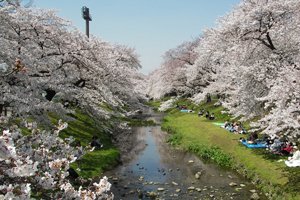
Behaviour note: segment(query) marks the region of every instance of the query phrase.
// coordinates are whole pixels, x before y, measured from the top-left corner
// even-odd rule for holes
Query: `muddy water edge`
[[[162,120],[163,114],[154,112],[151,108],[144,108],[143,112],[147,117],[148,120],[154,120],[157,124],[156,126],[140,127],[133,128],[131,135],[135,144],[133,148],[122,157],[122,164],[116,168],[103,174],[108,176],[112,186],[112,190],[117,200],[154,199],[163,199],[167,200],[184,199],[235,199],[239,200],[254,199],[267,199],[249,181],[240,176],[234,171],[222,169],[214,164],[204,162],[191,153],[182,151],[173,147],[166,143],[168,134],[162,131],[160,125]]]

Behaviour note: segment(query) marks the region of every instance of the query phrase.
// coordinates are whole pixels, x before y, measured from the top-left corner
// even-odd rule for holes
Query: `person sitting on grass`
[[[228,121],[225,121],[224,125],[221,125],[221,128],[225,128],[226,129],[228,127],[229,123]]]
[[[240,134],[246,134],[246,131],[244,127],[240,124],[237,129],[237,132]]]
[[[248,139],[248,143],[252,143],[251,144],[256,142],[256,141],[258,138],[258,134],[256,132],[252,132],[249,137]]]
[[[288,160],[285,161],[285,164],[289,167],[296,167],[300,166],[300,151],[299,151],[297,146],[294,146],[293,149],[294,153],[293,151],[293,155],[292,157],[288,157]]]
[[[280,153],[280,151],[284,143],[277,137],[276,136],[273,143],[270,147],[270,151],[274,153]]]
[[[266,142],[268,149],[273,143],[273,141],[270,136],[266,136],[265,135],[264,140]]]
[[[227,130],[231,132],[234,132],[234,128],[233,123],[228,123],[226,127]]]
[[[201,109],[198,113],[198,117],[202,116],[204,113],[205,112],[204,109]]]
[[[205,116],[207,119],[208,119],[210,115],[209,111],[206,111]]]
[[[93,148],[97,149],[95,150],[102,148],[103,146],[104,145],[100,143],[100,141],[97,136],[93,136],[92,139],[90,146]]]
[[[209,120],[214,120],[215,118],[215,116],[213,112],[209,117]]]
[[[280,153],[283,155],[290,155],[293,150],[293,143],[289,142],[286,142],[288,143],[283,146],[282,147]]]

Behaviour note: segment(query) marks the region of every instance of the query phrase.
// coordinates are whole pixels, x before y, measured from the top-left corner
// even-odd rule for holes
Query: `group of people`
[[[189,108],[185,105],[178,105],[178,103],[176,107],[179,111],[180,109],[180,112],[190,113],[194,113],[195,112],[191,109],[187,109]]]
[[[246,134],[246,130],[245,129],[242,125],[241,123],[237,122],[228,122],[226,121],[223,126],[220,127],[224,128],[229,131],[236,134]],[[257,139],[256,137],[255,139]]]
[[[186,105],[178,105],[177,103],[176,108],[180,110],[184,110],[188,109]]]
[[[200,109],[199,113],[198,111],[198,116],[200,117],[204,115],[207,119],[212,120],[216,119],[215,118],[215,117],[214,113],[211,113],[211,115],[209,111],[205,111],[204,109]]]
[[[244,138],[240,138],[240,141],[243,142],[247,141],[247,143],[255,144],[259,143],[263,143],[266,144],[266,148],[270,153],[283,156],[289,156],[285,163],[288,167],[296,167],[300,166],[300,152],[298,149],[297,145],[282,138],[277,137],[271,138],[270,136],[266,136],[262,139],[258,139],[258,135],[256,132],[252,132],[246,141]]]
[[[286,140],[282,140],[277,137],[276,137],[273,139],[272,139],[269,137],[268,136],[265,140],[268,146],[269,151],[275,154],[285,155],[289,155],[294,151],[296,147],[293,143]]]
[[[300,152],[296,144],[293,144],[293,143],[283,139],[278,138],[280,137],[276,137],[273,139],[267,136],[266,141],[268,145],[268,149],[271,153],[280,155],[285,156],[289,156],[285,163],[288,167],[299,167],[300,165]]]

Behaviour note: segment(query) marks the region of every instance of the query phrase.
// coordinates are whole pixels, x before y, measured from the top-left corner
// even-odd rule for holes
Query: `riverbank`
[[[181,113],[175,109],[171,109],[165,118],[162,127],[165,130],[172,134],[169,140],[170,143],[178,146],[186,150],[191,151],[204,158],[209,158],[216,161],[218,164],[232,168],[236,170],[248,178],[254,183],[271,199],[300,199],[299,190],[299,181],[298,179],[299,169],[288,169],[283,162],[277,162],[279,157],[273,157],[269,155],[263,150],[254,150],[248,149],[241,145],[239,142],[240,135],[231,134],[226,130],[215,125],[204,117],[199,117],[194,113]],[[221,107],[217,107],[213,109],[220,111],[216,113],[218,119],[225,119],[227,116],[220,116]]]

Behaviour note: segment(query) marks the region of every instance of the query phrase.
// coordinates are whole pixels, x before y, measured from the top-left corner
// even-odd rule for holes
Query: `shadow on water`
[[[249,199],[253,193],[249,190],[255,190],[254,186],[246,180],[231,171],[225,170],[215,165],[203,163],[201,160],[192,154],[175,149],[166,144],[166,133],[162,131],[160,126],[151,126],[147,127],[136,127],[133,131],[138,141],[136,147],[131,154],[131,158],[115,169],[104,174],[109,177],[111,182],[113,183],[112,190],[115,195],[115,199],[133,200],[136,199],[201,199]],[[149,117],[157,122],[161,121],[162,115],[156,113]]]

